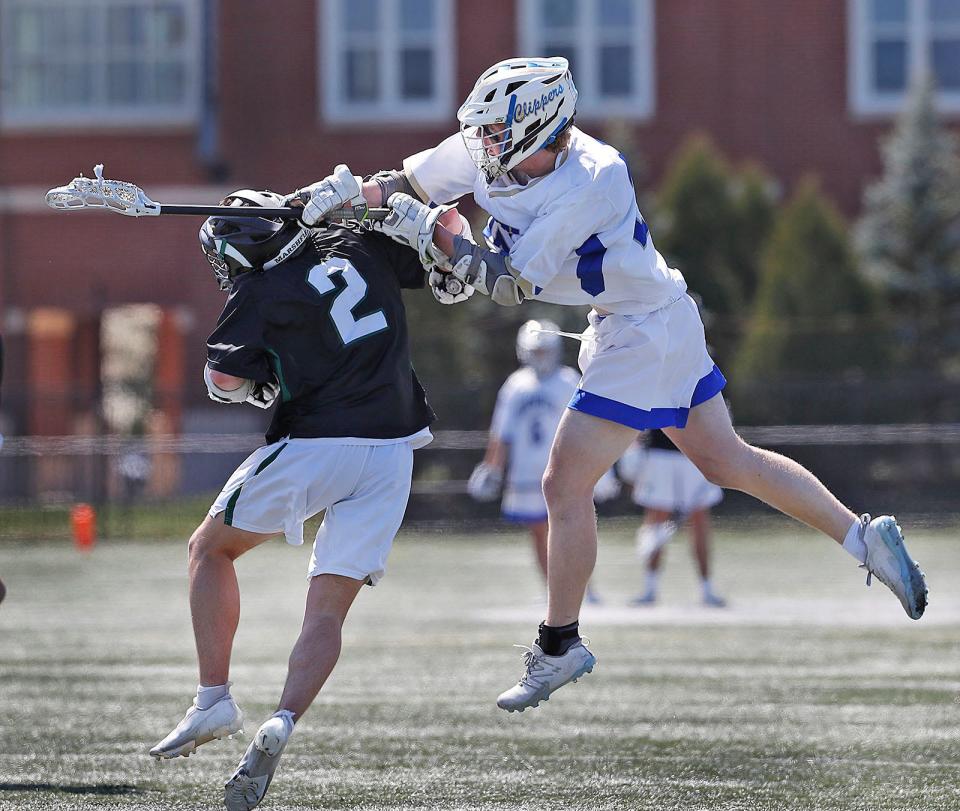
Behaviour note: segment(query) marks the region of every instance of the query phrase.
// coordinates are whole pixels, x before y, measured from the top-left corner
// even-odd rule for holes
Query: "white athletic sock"
[[[225,684],[214,686],[208,686],[198,685],[196,700],[196,705],[199,710],[207,710],[220,700],[229,695],[230,681]]]
[[[865,564],[867,552],[866,545],[860,537],[861,523],[859,519],[856,519],[851,526],[846,535],[842,547],[861,564]]]
[[[645,594],[653,596],[657,593],[659,581],[659,571],[648,569],[645,576]]]

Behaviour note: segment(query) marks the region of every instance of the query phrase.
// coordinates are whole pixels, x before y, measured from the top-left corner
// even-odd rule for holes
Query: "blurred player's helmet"
[[[567,59],[560,57],[543,58],[518,58],[502,61],[483,73],[457,114],[465,144],[474,162],[490,182],[506,173],[526,158],[553,141],[573,122],[578,94],[573,82]]]
[[[308,240],[309,232],[298,220],[261,217],[234,217],[227,215],[216,215],[207,219],[201,227],[199,235],[202,248],[213,269],[222,290],[231,289],[235,276],[255,270],[267,270],[296,255]],[[280,208],[285,205],[283,196],[272,192],[243,189],[232,193],[221,202],[223,206]]]
[[[560,365],[562,352],[562,339],[558,333],[560,328],[554,321],[545,320],[529,320],[522,325],[518,333],[516,348],[518,360],[522,365],[531,367],[539,377],[550,375]]]

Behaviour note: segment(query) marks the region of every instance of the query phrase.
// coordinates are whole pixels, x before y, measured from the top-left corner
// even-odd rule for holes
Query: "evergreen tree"
[[[754,164],[748,164],[736,173],[732,189],[737,226],[732,230],[728,250],[730,267],[739,279],[747,304],[752,303],[759,285],[760,273],[760,259],[766,242],[770,235],[776,215],[778,192],[776,185],[760,167]]]
[[[746,382],[807,375],[821,376],[877,367],[885,358],[883,333],[873,329],[878,308],[878,296],[858,272],[845,226],[835,209],[823,198],[815,182],[807,179],[778,217],[761,261],[762,276],[750,322],[735,364],[735,378]]]
[[[884,168],[883,177],[865,191],[863,215],[857,230],[857,242],[865,274],[881,283],[894,307],[912,321],[911,328],[903,332],[908,364],[940,367],[946,354],[951,310],[960,305],[960,163],[957,138],[942,126],[935,111],[932,85],[919,84],[882,151]]]
[[[658,197],[653,224],[654,244],[670,264],[682,272],[690,289],[700,296],[706,309],[719,315],[735,313],[741,308],[744,298],[743,285],[730,266],[728,249],[738,218],[731,192],[731,170],[710,141],[705,136],[693,136],[687,141],[663,182]]]

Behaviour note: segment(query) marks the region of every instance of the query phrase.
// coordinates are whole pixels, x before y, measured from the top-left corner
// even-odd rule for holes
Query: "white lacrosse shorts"
[[[315,540],[308,575],[337,574],[375,584],[384,574],[386,561],[405,512],[411,486],[414,447],[422,444],[412,438],[387,444],[352,439],[324,438],[284,439],[256,450],[235,470],[208,512],[212,518],[223,512],[225,524],[252,532],[284,535],[289,545],[303,544],[303,522],[323,510],[327,510]]]
[[[647,458],[635,483],[632,495],[634,503],[645,508],[674,513],[686,514],[715,506],[724,498],[722,489],[707,480],[695,465],[686,458],[681,452],[657,448],[652,448],[645,451]]]
[[[501,515],[505,521],[524,524],[531,524],[547,521],[548,517],[547,506],[543,495],[541,482],[513,483],[508,481],[504,489],[501,505]]]
[[[691,407],[710,399],[722,390],[727,382],[707,352],[703,326],[696,303],[684,293],[673,302],[651,313],[635,315],[600,315],[592,310],[588,315],[589,326],[580,337],[582,342],[579,357],[582,378],[568,408],[641,430],[666,427],[685,427]]]

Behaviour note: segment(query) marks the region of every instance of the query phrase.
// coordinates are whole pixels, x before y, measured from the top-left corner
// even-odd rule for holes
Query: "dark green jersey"
[[[302,253],[266,272],[253,272],[239,276],[207,345],[208,364],[219,372],[264,382],[276,376],[282,391],[266,439],[271,443],[283,437],[333,437],[394,438],[412,435],[436,419],[411,365],[407,325],[400,288],[422,288],[426,275],[415,252],[382,235],[333,225],[318,231]]]

